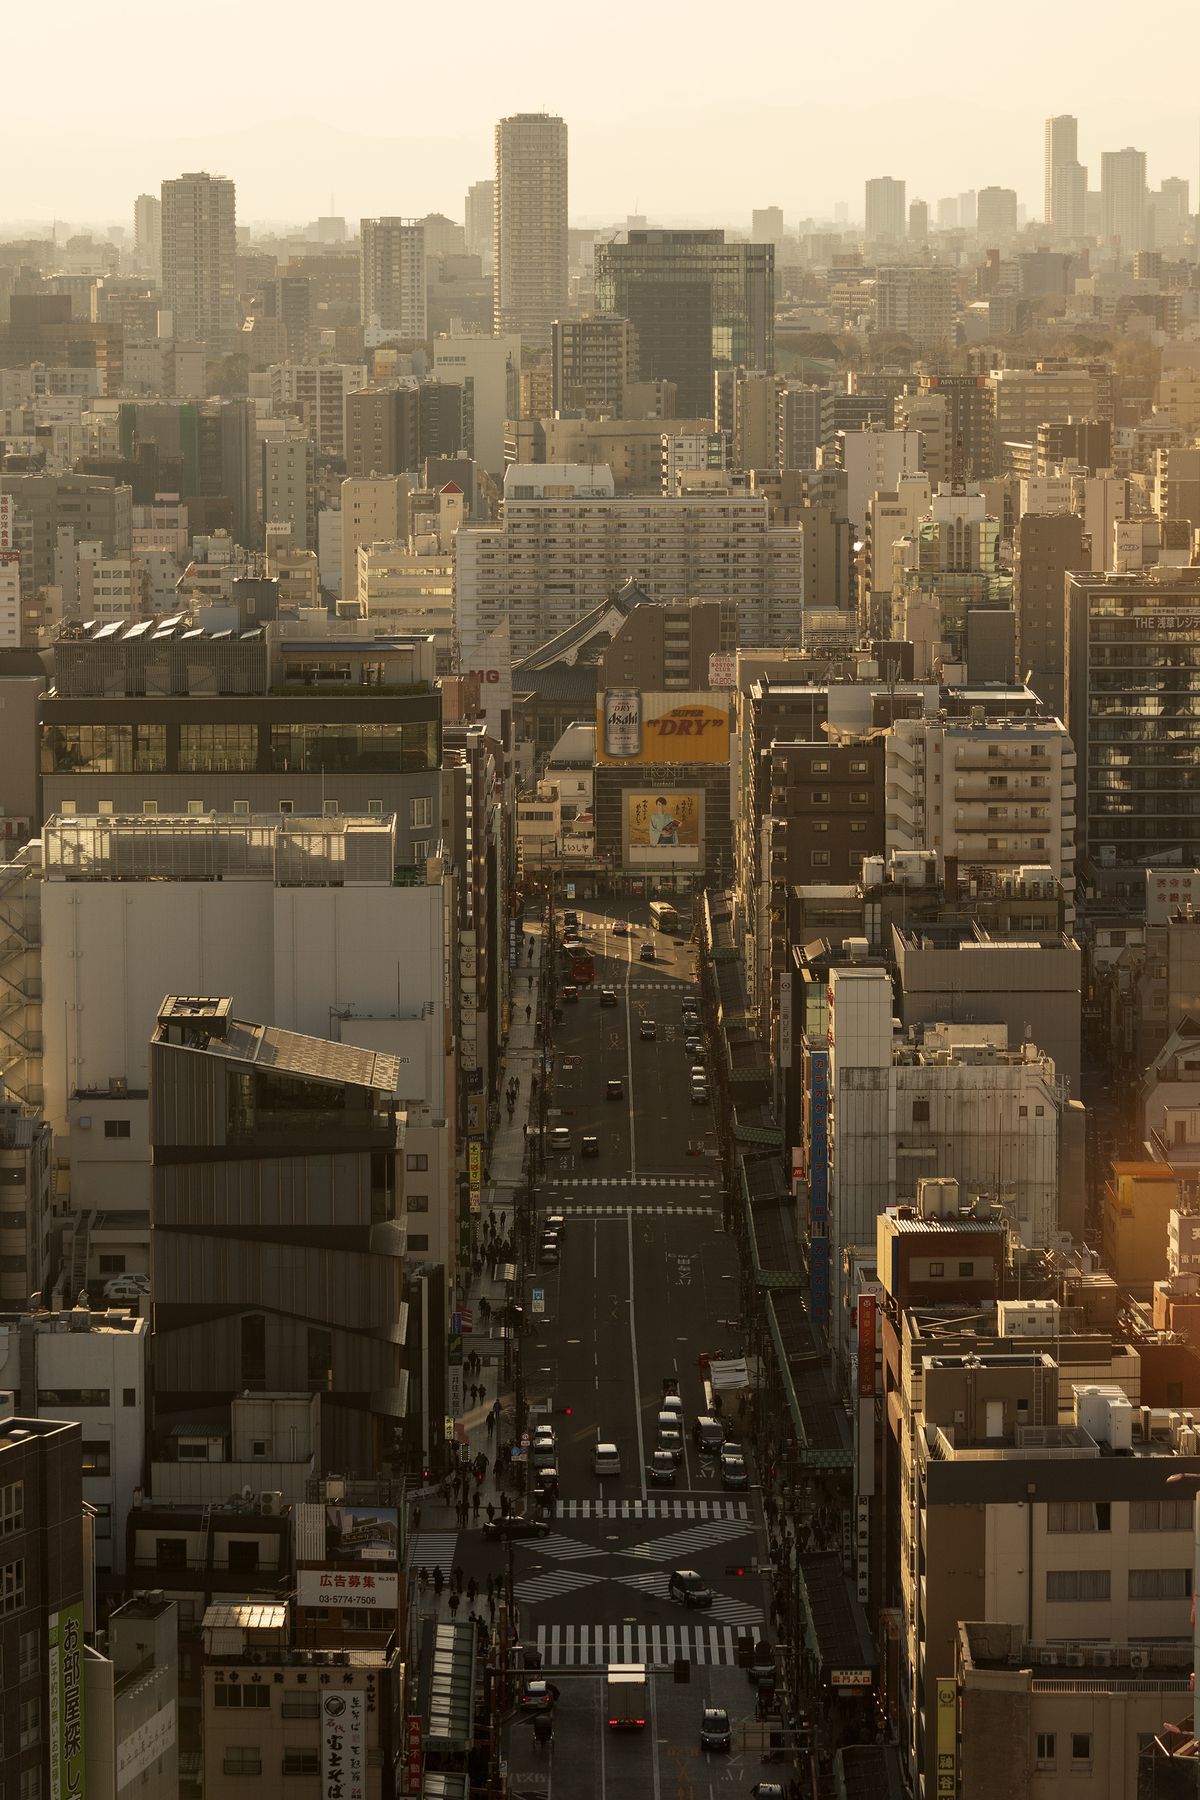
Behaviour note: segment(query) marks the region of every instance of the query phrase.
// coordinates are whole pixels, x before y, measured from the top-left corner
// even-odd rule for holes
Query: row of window
[[[419,772],[437,769],[440,755],[438,723],[433,719],[389,724],[301,724],[274,726],[254,724],[216,724],[168,726],[161,724],[60,724],[43,727],[41,758],[42,773],[106,773],[371,772]],[[171,735],[178,732],[177,749]]]
[[[262,1776],[262,1755],[258,1746],[226,1746],[223,1757],[223,1773],[228,1776]],[[320,1774],[320,1752],[315,1749],[284,1749],[280,1772],[285,1776]],[[374,1767],[380,1766],[380,1752],[368,1751],[368,1765]]]
[[[1046,1602],[1085,1602],[1111,1600],[1111,1570],[1099,1569],[1050,1570],[1046,1572]],[[1151,1601],[1181,1599],[1192,1595],[1193,1569],[1185,1568],[1131,1569],[1127,1572],[1127,1596],[1130,1601]]]
[[[1170,1499],[1129,1502],[1129,1530],[1136,1532],[1163,1530],[1191,1531],[1193,1521],[1193,1502],[1191,1498],[1174,1498]],[[1106,1532],[1111,1530],[1111,1506],[1109,1502],[1094,1502],[1086,1500],[1049,1502],[1047,1510],[1047,1529],[1051,1532],[1067,1533],[1082,1532]]]
[[[1053,1732],[1038,1732],[1036,1736],[1035,1750],[1037,1767],[1042,1770],[1054,1768],[1057,1764],[1057,1735]],[[1069,1734],[1070,1740],[1070,1754],[1072,1767],[1079,1769],[1090,1765],[1092,1761],[1092,1734],[1084,1732],[1073,1732]]]

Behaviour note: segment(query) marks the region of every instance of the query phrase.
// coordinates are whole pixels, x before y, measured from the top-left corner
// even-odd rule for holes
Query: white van
[[[619,1449],[615,1444],[600,1442],[593,1449],[593,1473],[597,1476],[621,1475],[621,1463]]]

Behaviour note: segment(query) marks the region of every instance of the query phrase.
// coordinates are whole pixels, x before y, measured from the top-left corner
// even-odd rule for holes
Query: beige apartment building
[[[161,183],[161,243],[163,306],[171,315],[171,333],[176,341],[202,341],[211,356],[232,349],[238,330],[236,267],[237,245],[235,183],[231,180],[198,171]]]
[[[382,541],[360,544],[357,555],[355,594],[359,613],[374,628],[384,628],[389,634],[430,636],[434,639],[437,674],[449,673],[452,657],[454,602],[454,561],[451,553],[423,554],[412,553],[404,543]]]
[[[593,315],[578,319],[556,319],[553,324],[552,353],[553,375],[552,410],[580,409],[617,420],[624,412],[626,387],[638,381],[639,365],[638,333],[630,320],[618,315]]]
[[[657,417],[588,419],[544,417],[512,420],[506,433],[510,462],[564,465],[604,464],[611,470],[616,494],[661,494],[663,490],[663,421]],[[671,435],[693,432],[708,434],[710,427],[707,420],[672,420]]]
[[[515,333],[526,343],[545,349],[551,345],[553,321],[566,312],[568,297],[568,127],[562,118],[545,114],[520,114],[500,120],[495,129],[494,331],[498,335]]]
[[[1046,423],[1066,423],[1072,419],[1088,420],[1112,418],[1111,376],[1081,365],[1040,363],[1032,369],[1006,368],[993,371],[990,379],[995,398],[995,442],[996,468],[1006,468],[1006,443],[1036,444],[1039,425]]]
[[[358,552],[361,546],[379,543],[395,544],[406,540],[408,527],[408,482],[402,477],[391,475],[349,477],[341,483],[342,554],[342,599],[348,602],[356,596],[358,577]]]

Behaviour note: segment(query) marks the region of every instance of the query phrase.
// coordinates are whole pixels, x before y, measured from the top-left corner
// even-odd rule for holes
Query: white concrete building
[[[360,300],[365,342],[368,348],[397,339],[424,340],[427,334],[426,246],[424,225],[416,220],[397,217],[380,217],[361,220],[360,277]]]
[[[1026,1246],[1047,1245],[1058,1228],[1060,1183],[1064,1159],[1073,1148],[1075,1128],[1063,1126],[1070,1098],[1052,1060],[1031,1043],[1009,1049],[1007,1028],[1001,1024],[930,1024],[906,1040],[895,1034],[891,979],[882,967],[835,968],[830,975],[828,1019],[830,1103],[829,1136],[831,1311],[839,1357],[849,1345],[849,1321],[843,1259],[852,1250],[874,1257],[877,1216],[889,1206],[916,1198],[918,1178],[931,1175],[956,1178],[966,1203],[979,1196],[998,1201]]]
[[[505,420],[518,417],[522,340],[518,334],[508,332],[497,335],[457,334],[433,340],[434,375],[444,381],[462,384],[472,382],[473,408],[473,434],[471,452],[475,460],[498,480],[505,468]]]
[[[798,527],[773,526],[767,495],[747,493],[662,497],[615,497],[612,473],[606,466],[512,465],[505,477],[504,517],[497,527],[462,529],[456,539],[455,620],[460,668],[485,670],[485,701],[497,711],[511,706],[511,666],[569,627],[632,577],[647,597],[663,601],[686,597],[732,600],[737,606],[738,640],[755,646],[794,647],[803,642],[803,537]]]
[[[286,362],[271,365],[268,371],[272,406],[277,415],[296,410],[304,421],[316,447],[340,458],[345,452],[345,409],[347,396],[367,386],[368,372],[367,364],[326,361]]]
[[[357,592],[357,559],[360,546],[378,543],[392,543],[405,537],[407,481],[399,476],[348,477],[341,484],[340,544],[341,572],[340,598],[345,602],[354,602]]]
[[[839,432],[843,466],[847,479],[847,513],[857,534],[861,536],[866,528],[870,503],[875,494],[896,492],[902,477],[917,473],[923,468],[921,433],[916,430],[892,430],[869,428],[864,430]]]
[[[433,635],[439,673],[449,672],[451,665],[454,616],[454,562],[451,554],[413,554],[404,543],[376,542],[358,545],[355,593],[359,612],[371,625],[395,634]]]
[[[399,1098],[409,1110],[406,1149],[429,1177],[422,1217],[409,1235],[410,1249],[423,1260],[450,1260],[455,1139],[453,1026],[446,1012],[454,931],[451,886],[436,859],[427,863],[424,886],[396,887],[396,818],[162,817],[151,818],[65,817],[50,822],[43,834],[44,868],[35,884],[40,920],[46,1114],[70,1160],[75,1239],[71,1257],[72,1282],[97,1273],[99,1257],[123,1255],[129,1268],[147,1269],[149,1190],[147,1097],[148,1045],[162,997],[169,992],[230,994],[241,1015],[397,1056],[405,1074]]]
[[[44,1419],[78,1420],[82,1430],[83,1498],[96,1509],[96,1562],[99,1570],[122,1573],[127,1521],[136,1488],[144,1487],[148,1319],[126,1309],[92,1313],[86,1306],[0,1316],[0,1388],[20,1396],[21,1409]]]
[[[20,553],[13,549],[0,550],[0,648],[17,648],[21,641]]]
[[[957,859],[959,878],[968,880],[972,871],[1024,865],[1047,865],[1064,890],[1068,931],[1074,921],[1076,797],[1076,750],[1062,722],[1048,718],[968,719],[899,720],[887,736],[885,774],[887,851],[933,850],[942,876],[947,856]]]

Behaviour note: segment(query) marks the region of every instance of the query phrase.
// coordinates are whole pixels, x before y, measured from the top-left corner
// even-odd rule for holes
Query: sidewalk
[[[496,1448],[514,1438],[514,1394],[503,1378],[504,1349],[495,1315],[509,1297],[500,1275],[490,1276],[486,1258],[479,1276],[469,1267],[463,1268],[458,1303],[472,1311],[472,1329],[463,1336],[464,1359],[478,1353],[482,1363],[477,1374],[464,1369],[466,1409],[457,1421],[468,1449],[468,1497],[480,1495],[478,1521],[472,1509],[466,1530],[475,1531],[485,1518],[489,1501],[499,1513],[502,1491],[519,1511],[521,1489],[511,1482],[503,1489],[496,1479]],[[498,1237],[512,1236],[516,1220],[515,1191],[523,1185],[526,1145],[523,1127],[530,1117],[532,1077],[538,1052],[538,996],[542,949],[541,927],[534,926],[534,957],[513,970],[510,1030],[501,1067],[501,1113],[484,1159],[489,1181],[482,1194],[477,1242],[487,1244],[489,1218],[494,1218]],[[447,1577],[455,1562],[460,1516],[453,1493],[448,1503],[436,1487],[414,1501],[407,1559],[410,1575],[423,1566],[431,1571],[437,1565]],[[451,1618],[448,1584],[437,1604],[432,1586],[417,1600],[423,1617]],[[510,1120],[502,1097],[513,1075],[520,1081],[517,1105]],[[481,1451],[489,1461],[483,1481],[477,1483],[469,1468]],[[489,1433],[488,1416],[497,1397],[502,1411]],[[485,1298],[494,1310],[491,1321],[481,1318],[479,1302]],[[464,1594],[457,1616],[465,1621],[471,1608]],[[472,1404],[470,1388],[481,1383],[484,1395]],[[487,1617],[486,1590],[476,1615]]]

